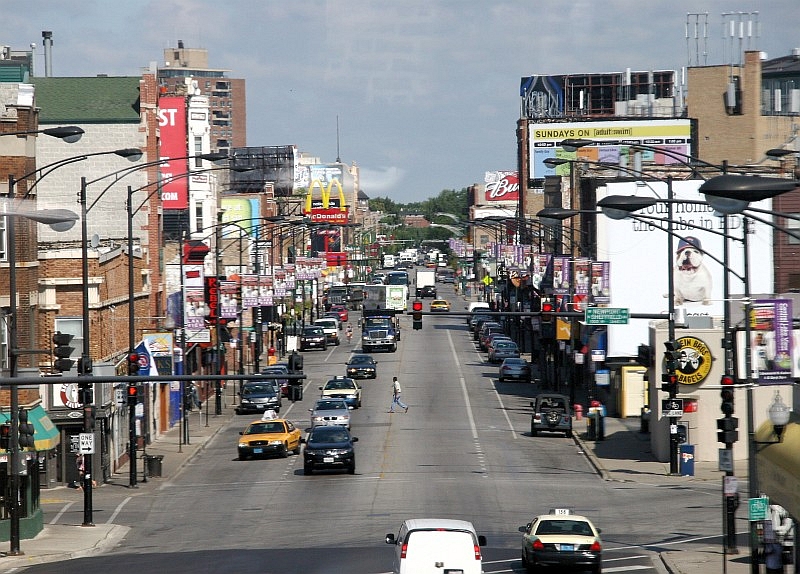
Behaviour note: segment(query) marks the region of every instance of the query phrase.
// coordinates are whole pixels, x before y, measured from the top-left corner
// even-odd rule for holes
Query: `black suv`
[[[431,285],[427,285],[417,289],[416,292],[416,298],[423,298],[430,297],[435,299],[437,296],[437,290],[435,286]]]
[[[536,437],[539,431],[556,432],[563,432],[567,438],[572,437],[572,419],[568,396],[558,394],[539,394],[530,404],[533,410],[531,421],[531,435]]]
[[[306,445],[303,452],[304,468],[304,474],[309,475],[316,469],[344,469],[350,474],[355,474],[355,460],[354,443],[358,441],[358,437],[352,437],[346,427],[337,425],[329,426],[314,426],[307,437],[300,440]]]

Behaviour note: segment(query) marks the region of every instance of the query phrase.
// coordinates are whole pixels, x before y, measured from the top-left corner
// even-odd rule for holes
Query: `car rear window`
[[[466,531],[450,530],[414,530],[409,532],[406,541],[408,545],[406,559],[411,563],[416,556],[425,557],[435,557],[439,561],[456,566],[457,562],[452,561],[466,557],[474,557],[474,548],[476,543],[471,532]]]

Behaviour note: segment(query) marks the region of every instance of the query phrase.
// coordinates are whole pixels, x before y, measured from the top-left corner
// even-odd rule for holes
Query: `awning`
[[[757,455],[756,459],[759,489],[769,496],[770,502],[781,505],[794,517],[800,516],[800,416],[792,413],[790,421],[784,429],[782,442],[765,446],[759,445],[760,450]],[[772,441],[776,439],[772,431],[772,424],[768,420],[758,428],[756,434],[756,441]]]
[[[60,434],[58,429],[53,423],[42,406],[38,405],[28,410],[28,420],[34,427],[34,439],[36,451],[46,451],[55,448],[60,442]],[[10,422],[10,413],[4,412],[0,414],[0,424]]]

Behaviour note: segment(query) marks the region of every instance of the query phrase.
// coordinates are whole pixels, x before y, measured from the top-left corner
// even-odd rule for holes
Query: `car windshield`
[[[373,363],[371,357],[360,355],[362,356],[356,355],[350,360],[350,364],[369,364]]]
[[[341,400],[322,400],[317,402],[315,406],[315,410],[323,410],[327,411],[334,410],[349,410],[345,402]]]
[[[496,347],[499,349],[503,349],[512,350],[517,348],[516,344],[510,341],[501,341],[497,343]]]
[[[306,336],[319,336],[323,334],[323,330],[319,327],[314,327],[316,328],[306,328],[303,333]]]
[[[542,520],[538,526],[535,533],[539,535],[570,534],[574,535],[591,536],[593,535],[591,528],[585,521],[560,519],[558,520],[551,520]]]
[[[257,383],[255,384],[247,384],[243,387],[242,392],[243,395],[257,394],[262,395],[274,395],[274,387],[270,384],[263,384]]]
[[[510,358],[512,359],[507,359],[504,361],[504,365],[508,365],[521,366],[525,364],[527,362],[523,359],[515,358]]]
[[[316,427],[312,432],[307,442],[310,445],[317,443],[345,442],[349,440],[349,433],[343,427],[337,426],[329,426],[327,427]]]
[[[267,422],[263,422],[251,424],[243,433],[247,435],[252,434],[268,434],[281,433],[285,432],[284,423],[279,421],[271,421]]]
[[[325,390],[352,389],[356,387],[353,381],[349,379],[336,379],[327,382],[325,386]]]

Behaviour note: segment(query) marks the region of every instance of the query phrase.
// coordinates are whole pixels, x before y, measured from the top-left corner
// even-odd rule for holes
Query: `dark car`
[[[277,393],[278,391],[282,397],[288,397],[289,379],[287,378],[272,378],[267,381],[272,383]],[[261,374],[272,375],[289,375],[289,370],[287,365],[272,365],[261,370]]]
[[[354,443],[358,441],[358,437],[353,437],[345,427],[336,425],[334,426],[315,426],[302,441],[305,445],[303,452],[304,474],[309,475],[315,470],[322,469],[340,469],[345,470],[350,474],[355,474],[355,460]]]
[[[536,396],[534,401],[530,403],[533,410],[531,421],[531,435],[536,436],[540,431],[555,432],[563,432],[567,438],[572,437],[572,419],[568,396],[563,395],[547,393]]]
[[[524,358],[507,358],[502,361],[499,370],[499,381],[502,382],[508,380],[516,380],[526,382],[530,382],[532,377],[529,363]]]
[[[373,359],[371,355],[365,354],[357,354],[352,356],[346,367],[346,374],[348,377],[362,379],[368,378],[375,379],[377,375],[377,362]]]
[[[315,327],[308,327],[304,328],[300,337],[300,351],[303,351],[316,348],[316,349],[327,350],[327,338],[325,333],[321,327]]]
[[[272,410],[279,413],[282,403],[280,395],[276,393],[271,382],[266,381],[264,382],[246,382],[242,387],[239,393],[240,397],[240,403],[236,408],[236,414],[257,413],[262,413],[268,410]]]
[[[437,288],[433,285],[426,285],[421,288],[417,289],[416,294],[417,298],[423,298],[430,297],[435,299],[437,296]]]

